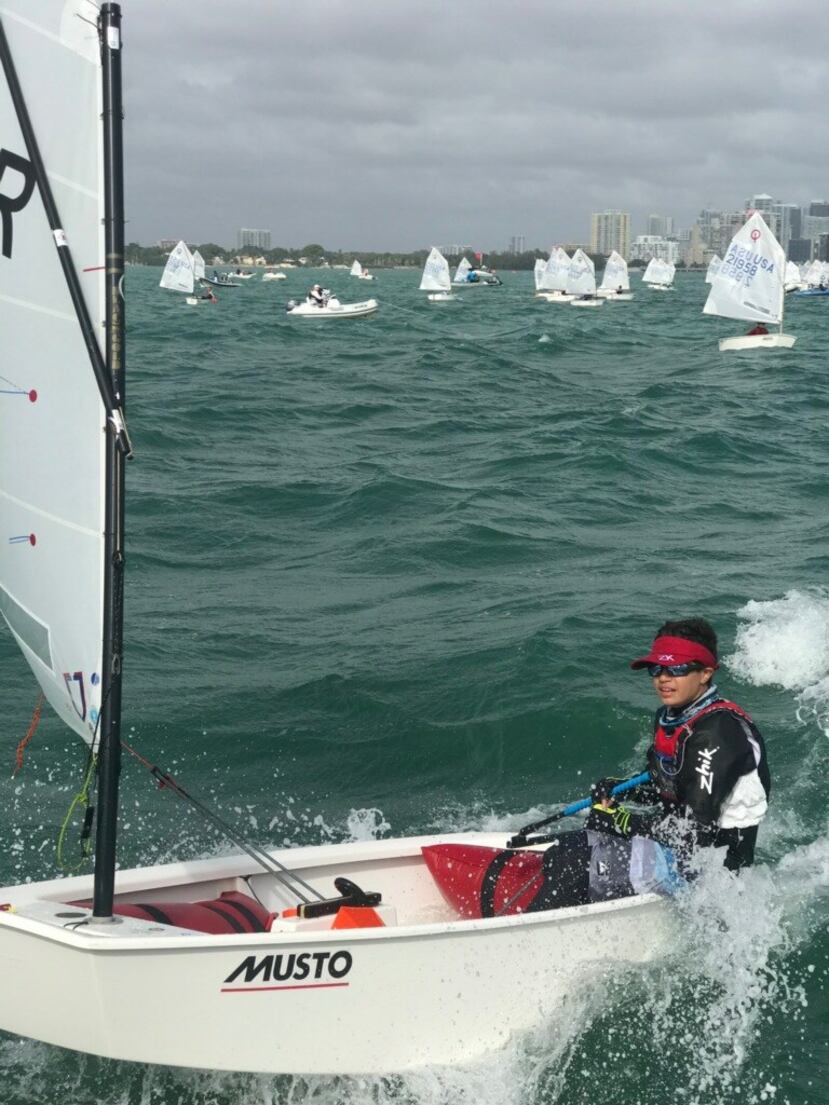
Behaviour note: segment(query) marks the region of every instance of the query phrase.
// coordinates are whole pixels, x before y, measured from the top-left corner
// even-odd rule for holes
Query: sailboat
[[[551,303],[570,303],[575,296],[566,293],[570,264],[570,258],[562,247],[555,247],[551,252],[546,264],[541,287],[537,293],[539,297]]]
[[[478,268],[474,268],[464,255],[456,270],[452,282],[456,286],[466,286],[470,287],[485,286],[493,287],[502,285],[502,282],[498,276],[482,265]]]
[[[447,260],[437,248],[433,247],[428,255],[423,271],[419,290],[429,292],[427,297],[430,301],[441,302],[455,301],[460,298],[451,291],[450,269]]]
[[[195,264],[195,259],[184,241],[179,241],[175,248],[170,252],[167,262],[163,271],[159,286],[166,289],[186,293],[186,304],[193,306],[199,304],[199,299],[193,295],[196,277]],[[204,273],[204,266],[202,260],[202,277]]]
[[[601,283],[597,291],[599,297],[612,301],[630,301],[633,297],[630,288],[629,276],[627,262],[615,249],[608,258],[606,264]]]
[[[785,254],[760,213],[755,211],[733,238],[717,272],[712,277],[709,295],[703,309],[706,314],[752,322],[759,325],[747,335],[720,339],[719,346],[720,351],[729,351],[762,348],[791,348],[796,338],[783,332]],[[778,333],[769,333],[765,324],[780,326]]]
[[[374,280],[374,276],[364,269],[359,260],[355,259],[350,270],[350,275],[363,280]]]
[[[0,1005],[0,1030],[112,1059],[231,1071],[346,1074],[394,1072],[477,1060],[548,1019],[581,984],[583,970],[644,962],[673,947],[670,906],[654,891],[575,907],[522,913],[514,902],[480,901],[476,917],[459,912],[435,880],[444,849],[504,854],[503,834],[474,832],[265,851],[234,836],[235,854],[116,872],[122,714],[125,465],[132,451],[124,416],[125,346],[120,6],[77,0],[0,0],[0,133],[20,183],[1,231],[0,302],[5,372],[16,377],[0,400],[0,509],[7,533],[25,538],[0,542],[0,612],[51,705],[68,730],[91,747],[96,780],[94,874],[0,887],[0,955],[6,999]],[[523,837],[506,858],[523,896],[527,869],[539,870],[541,845]],[[153,768],[167,795],[188,797],[174,778]],[[61,81],[43,81],[44,67],[61,74]]]
[[[567,282],[567,293],[572,296],[571,306],[584,307],[601,307],[604,301],[596,295],[595,267],[592,259],[580,248],[575,251],[570,261]]]
[[[804,289],[808,286],[803,280],[801,276],[800,270],[795,262],[791,261],[787,261],[784,279],[784,289],[786,293]]]
[[[652,257],[642,275],[643,282],[653,290],[668,291],[673,290],[673,282],[675,275],[675,264]]]

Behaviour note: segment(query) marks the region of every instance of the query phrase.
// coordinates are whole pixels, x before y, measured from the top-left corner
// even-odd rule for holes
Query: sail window
[[[4,588],[0,585],[0,610],[11,630],[30,651],[36,655],[46,667],[53,671],[48,628],[26,611]]]

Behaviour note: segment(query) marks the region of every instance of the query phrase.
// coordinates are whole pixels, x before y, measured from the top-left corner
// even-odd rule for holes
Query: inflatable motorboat
[[[308,299],[302,302],[292,300],[287,304],[286,311],[291,316],[320,319],[325,318],[354,318],[367,316],[377,311],[379,303],[374,297],[364,301],[353,303],[341,303],[337,297],[331,295],[322,306]]]

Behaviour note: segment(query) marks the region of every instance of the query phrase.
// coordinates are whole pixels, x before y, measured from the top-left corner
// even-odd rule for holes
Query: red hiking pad
[[[423,857],[445,900],[464,918],[500,915],[502,910],[505,915],[523,912],[541,888],[543,853],[535,851],[510,850],[462,844],[438,844],[421,847]]]
[[[130,903],[114,903],[113,912],[118,915],[191,929],[202,933],[218,935],[269,931],[273,915],[252,897],[236,891],[228,891],[222,893],[217,899],[188,903],[165,901]],[[91,902],[77,902],[70,904],[91,908]]]

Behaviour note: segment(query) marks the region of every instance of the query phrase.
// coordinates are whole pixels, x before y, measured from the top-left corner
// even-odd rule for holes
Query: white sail
[[[721,263],[720,257],[716,254],[714,254],[709,263],[706,273],[705,282],[709,284],[711,283],[713,277],[717,272]]]
[[[654,275],[658,272],[659,264],[656,258],[651,258],[642,274],[642,281],[646,283],[650,283],[654,282]]]
[[[189,293],[193,293],[194,285],[194,258],[184,241],[180,241],[170,254],[160,281],[160,286],[167,289]]]
[[[449,268],[447,260],[438,249],[433,247],[425,264],[419,290],[432,291],[449,291],[451,286]]]
[[[656,258],[651,258],[643,274],[642,279],[644,283],[659,285],[671,285],[675,274],[675,265]]]
[[[534,280],[536,292],[543,289],[543,280],[547,262],[542,258],[537,258],[534,267]]]
[[[472,266],[465,256],[464,256],[458,265],[453,278],[453,283],[457,285],[467,283],[467,275],[471,270]]]
[[[547,264],[547,270],[545,276],[545,289],[553,291],[564,292],[567,286],[570,264],[570,257],[562,247],[557,247],[552,251]]]
[[[0,326],[3,350],[0,372],[0,610],[52,706],[69,727],[90,741],[99,714],[103,633],[105,437],[105,411],[70,296],[49,224],[5,78],[0,72],[0,144],[10,169],[1,183],[4,196],[17,197],[16,208],[0,224]],[[0,13],[31,120],[96,337],[102,342],[105,296],[100,77],[100,55],[95,23],[97,8],[86,0],[0,0]]]
[[[350,272],[350,276],[361,277],[363,273],[363,269],[361,263],[355,259],[351,267]]]
[[[595,294],[596,288],[594,263],[579,247],[574,254],[570,261],[566,290],[568,294],[580,295]]]
[[[785,267],[785,253],[758,211],[754,212],[733,238],[717,273],[712,279],[711,289],[702,313],[748,321],[777,323],[782,321]]]
[[[205,263],[203,258],[199,251],[195,250],[193,253],[193,270],[195,279],[199,280],[205,277]]]
[[[814,260],[807,268],[804,274],[804,281],[811,287],[817,287],[820,283],[823,276],[823,264],[818,260]]]
[[[627,263],[615,249],[607,260],[600,287],[604,290],[616,291],[620,288],[624,291],[628,291],[630,287]]]

